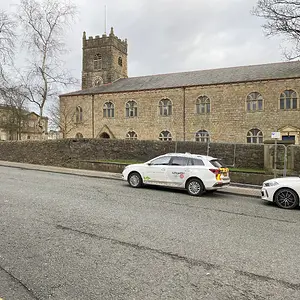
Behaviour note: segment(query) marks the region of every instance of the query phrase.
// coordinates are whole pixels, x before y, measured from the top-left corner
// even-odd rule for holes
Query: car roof
[[[187,153],[168,153],[161,156],[177,156],[184,157],[199,158],[203,159],[212,160],[217,159],[211,156],[196,154],[194,154],[186,152]]]

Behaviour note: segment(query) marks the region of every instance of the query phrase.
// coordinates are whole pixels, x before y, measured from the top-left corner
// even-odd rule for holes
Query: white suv
[[[230,183],[229,170],[222,165],[218,159],[208,156],[186,153],[171,153],[169,154],[161,155],[147,162],[139,164],[127,165],[122,173],[123,179],[127,181],[132,187],[136,188],[140,187],[144,184],[157,185],[186,189],[190,195],[197,196],[201,195],[207,191],[214,191],[221,187]]]

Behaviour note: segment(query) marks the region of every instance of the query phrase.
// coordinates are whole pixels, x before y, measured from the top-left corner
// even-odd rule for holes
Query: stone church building
[[[127,71],[127,40],[120,40],[111,29],[110,34],[88,38],[83,34],[82,90],[60,95],[61,122],[63,123],[65,137],[70,137],[154,140],[192,141],[205,142],[262,143],[266,140],[270,140],[272,132],[279,131],[281,140],[289,140],[299,144],[300,122],[300,62],[296,61],[205,70],[134,77],[128,78]]]

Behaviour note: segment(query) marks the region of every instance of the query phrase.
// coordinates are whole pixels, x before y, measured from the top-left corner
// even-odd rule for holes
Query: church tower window
[[[119,66],[122,66],[123,62],[122,64],[122,58],[120,57],[119,56],[118,61]]]
[[[101,70],[102,68],[102,56],[100,54],[96,54],[94,58],[94,70]]]

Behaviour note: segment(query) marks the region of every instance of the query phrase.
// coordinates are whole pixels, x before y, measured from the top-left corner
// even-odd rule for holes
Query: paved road
[[[0,167],[1,192],[0,199],[0,298],[7,300],[48,299],[181,299],[239,299],[300,299],[300,260],[299,256],[300,244],[298,236],[300,210],[286,211],[269,204],[261,203],[259,199],[218,193],[200,198],[191,197],[183,192],[149,188],[135,189],[120,181]]]

